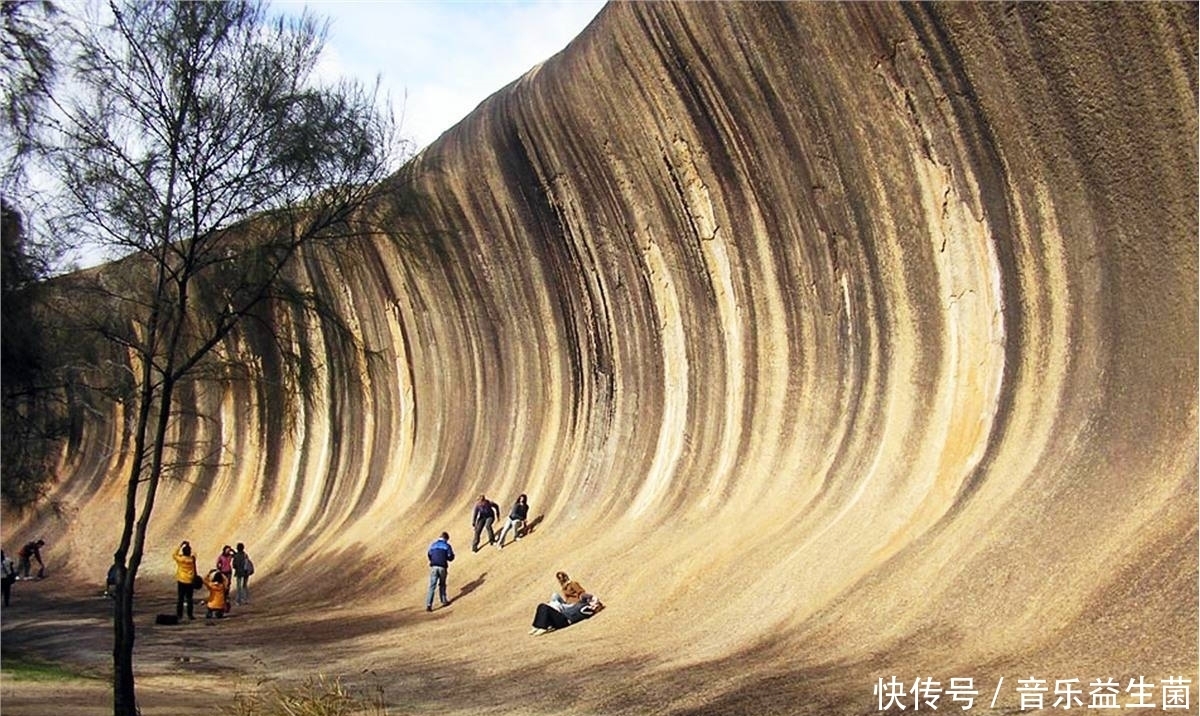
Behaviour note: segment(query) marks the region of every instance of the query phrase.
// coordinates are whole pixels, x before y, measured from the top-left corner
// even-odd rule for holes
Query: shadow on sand
[[[482,586],[488,573],[484,572],[475,579],[463,585],[457,594],[450,599],[450,603],[456,602]]]
[[[537,527],[544,520],[544,515],[539,515],[535,518],[527,522],[523,529],[519,533],[520,536],[527,536],[535,531]]]

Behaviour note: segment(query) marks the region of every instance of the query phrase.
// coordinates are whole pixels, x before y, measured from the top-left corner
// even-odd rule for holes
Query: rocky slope
[[[307,278],[336,301],[358,344],[310,321],[287,324],[317,369],[311,406],[278,391],[279,357],[253,332],[229,347],[266,383],[211,384],[193,406],[218,417],[187,436],[227,459],[164,487],[156,509],[143,590],[170,589],[169,549],[188,536],[205,559],[225,542],[246,541],[271,600],[306,603],[328,587],[338,608],[292,615],[332,626],[317,662],[284,662],[263,645],[259,659],[282,672],[374,670],[402,703],[465,713],[874,713],[878,679],[973,678],[984,707],[1004,676],[997,708],[1017,709],[1016,678],[1058,680],[1117,679],[1124,704],[1128,679],[1197,678],[1197,5],[1191,4],[612,3],[571,46],[488,99],[395,179],[394,201],[376,208],[382,234],[350,254],[306,256]],[[122,490],[119,419],[89,423],[77,450],[67,456],[56,497],[71,508],[70,520],[5,521],[5,544],[41,532],[60,571],[81,577],[102,574]],[[609,609],[579,628],[534,641],[524,632],[563,568],[608,601]],[[507,506],[524,491],[539,522],[529,538],[505,551],[470,552],[470,502],[483,492]],[[444,528],[459,549],[450,588],[462,596],[449,611],[424,614],[425,547]]]

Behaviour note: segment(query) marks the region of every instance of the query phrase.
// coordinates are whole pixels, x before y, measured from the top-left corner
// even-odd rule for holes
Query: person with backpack
[[[248,585],[249,578],[254,572],[254,564],[246,551],[243,543],[239,542],[232,557],[232,566],[235,582],[236,591],[235,604],[239,605],[250,604],[250,593]]]
[[[505,526],[501,532],[497,543],[498,549],[502,549],[504,545],[504,541],[510,530],[515,530],[515,540],[522,539],[529,508],[526,494],[520,494],[513,506]]]
[[[472,547],[473,553],[478,551],[482,530],[487,529],[489,545],[495,543],[495,533],[493,527],[494,522],[499,518],[500,512],[499,505],[487,499],[485,495],[481,494],[473,509],[472,525],[474,530],[474,536]]]
[[[23,579],[30,579],[31,561],[35,559],[39,563],[38,578],[45,577],[45,566],[40,554],[40,550],[45,544],[44,540],[39,539],[27,543],[19,550],[18,555],[20,562],[20,572]]]
[[[438,590],[442,607],[450,605],[447,595],[447,579],[449,562],[453,561],[455,557],[453,550],[449,542],[450,537],[447,532],[443,532],[438,539],[432,543],[427,553],[430,567],[430,575],[426,603],[426,611],[432,611],[435,589]]]

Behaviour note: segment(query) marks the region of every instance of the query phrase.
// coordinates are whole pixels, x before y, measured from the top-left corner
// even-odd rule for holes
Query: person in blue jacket
[[[448,606],[450,602],[447,597],[447,577],[449,562],[453,561],[455,557],[453,550],[449,542],[450,537],[447,532],[442,532],[440,538],[432,543],[428,551],[428,556],[430,567],[430,576],[426,604],[426,611],[432,611],[435,587],[438,591],[442,606]]]

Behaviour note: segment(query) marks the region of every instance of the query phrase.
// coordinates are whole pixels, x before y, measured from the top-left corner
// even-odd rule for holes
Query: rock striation
[[[357,341],[296,315],[277,318],[312,367],[310,403],[276,389],[285,359],[252,330],[226,346],[260,381],[213,381],[194,391],[192,407],[215,417],[184,437],[227,458],[163,487],[151,532],[163,558],[146,562],[144,582],[169,584],[169,546],[188,536],[203,554],[235,540],[251,546],[264,588],[276,601],[308,599],[315,574],[351,612],[321,615],[344,630],[322,655],[321,669],[370,668],[389,677],[408,702],[466,714],[486,707],[525,713],[868,713],[877,711],[879,680],[974,678],[981,712],[1004,676],[997,709],[1017,709],[1017,678],[1056,680],[1112,678],[1121,683],[1184,676],[1198,689],[1197,5],[1189,3],[611,3],[568,48],[493,95],[391,180],[392,200],[373,208],[380,234],[336,254],[308,253],[300,269],[335,304]],[[68,574],[98,573],[112,547],[91,542],[119,515],[124,438],[118,413],[88,422],[64,463],[55,497],[71,508],[71,521],[5,522],[5,544],[35,529],[53,536]],[[554,570],[565,568],[610,605],[586,626],[525,646],[529,617],[552,588]],[[537,528],[511,551],[469,552],[471,499],[484,492],[506,506],[527,492]],[[423,620],[424,547],[445,528],[459,549],[450,591],[464,590],[448,618]],[[433,665],[455,678],[437,697],[423,686]]]

